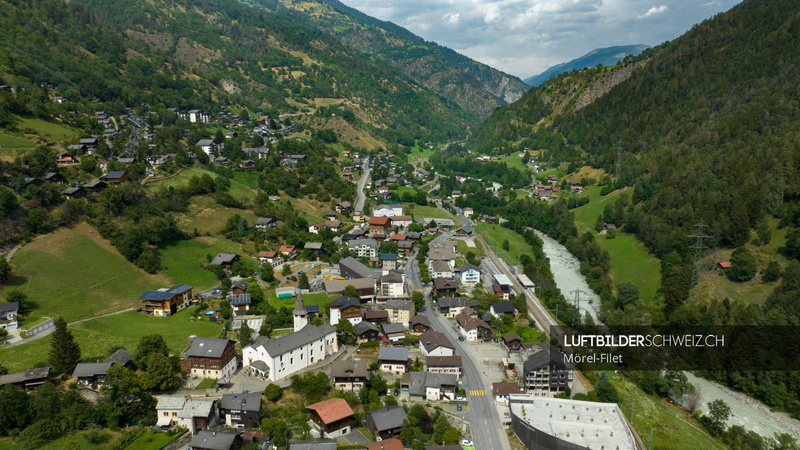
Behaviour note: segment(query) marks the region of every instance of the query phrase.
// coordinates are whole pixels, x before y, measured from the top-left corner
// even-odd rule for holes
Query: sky
[[[656,45],[679,36],[701,21],[734,6],[738,0],[339,0],[343,3],[376,18],[397,24],[425,39],[453,49],[471,58],[523,79],[540,73],[552,66],[584,55],[593,49],[621,45],[637,44]]]

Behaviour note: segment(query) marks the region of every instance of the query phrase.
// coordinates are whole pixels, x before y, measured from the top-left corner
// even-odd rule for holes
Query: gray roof
[[[368,365],[366,361],[359,360],[355,361],[352,359],[345,359],[347,360],[334,361],[331,366],[331,377],[367,377],[368,373]]]
[[[173,410],[178,410],[182,409],[189,398],[188,396],[178,395],[167,395],[158,398],[158,401],[156,406],[156,410],[162,410],[166,409]]]
[[[74,194],[78,192],[83,192],[83,189],[80,187],[70,187],[65,189],[61,192],[61,194],[67,196],[65,195],[70,195]]]
[[[378,249],[380,244],[374,239],[353,239],[348,242],[348,248],[361,247],[365,246],[371,248]]]
[[[369,268],[354,258],[352,256],[339,260],[340,274],[345,275],[348,271],[357,275],[355,278],[378,278],[378,273],[374,270]]]
[[[254,225],[268,225],[276,221],[272,218],[261,217],[254,222]]]
[[[295,308],[293,310],[293,315],[298,316],[303,316],[308,314],[308,312],[305,307],[304,302],[302,298],[302,293],[299,293]]]
[[[326,322],[319,326],[308,325],[296,332],[281,337],[259,345],[265,349],[266,353],[273,357],[292,351],[317,340],[322,339],[327,335],[336,332],[335,328]]]
[[[229,340],[227,339],[203,338],[195,338],[190,347],[186,353],[187,356],[221,358],[225,349],[228,344]]]
[[[197,142],[196,145],[201,147],[204,146],[209,146],[215,144],[214,140],[210,139],[202,139]]]
[[[381,276],[381,283],[402,283],[403,279],[403,275],[402,272],[394,270],[390,270],[388,274]]]
[[[368,331],[381,332],[374,324],[366,321],[362,321],[354,325],[354,329],[357,335],[359,336]]]
[[[361,303],[359,299],[353,297],[347,296],[342,296],[330,302],[329,307],[332,309],[337,308],[335,309],[340,309],[349,306],[354,306],[361,307]]]
[[[305,249],[318,250],[322,249],[323,245],[323,243],[319,242],[306,242],[304,246]]]
[[[448,298],[446,297],[438,299],[438,305],[441,309],[441,307],[465,307],[467,302],[465,297],[456,297]]]
[[[240,294],[231,296],[230,304],[233,306],[249,305],[252,304],[251,294]]]
[[[551,344],[542,344],[541,348],[530,355],[523,364],[523,369],[525,374],[543,367],[549,367],[552,363],[558,366],[565,367],[564,360],[564,353],[559,349]]]
[[[290,444],[289,450],[337,450],[337,441],[330,439],[319,439],[321,440],[299,441],[295,441]]]
[[[406,327],[401,323],[388,323],[382,325],[383,331],[386,335],[397,333],[403,333],[406,331]]]
[[[264,361],[260,360],[255,360],[250,366],[262,372],[269,373],[269,366]]]
[[[0,311],[5,311],[3,312],[12,311],[18,311],[19,309],[19,302],[9,302],[7,303],[0,303]]]
[[[401,406],[390,406],[388,407],[372,410],[366,412],[367,415],[372,417],[372,421],[379,432],[393,429],[400,428],[405,420],[407,420],[407,416],[404,410]]]
[[[85,377],[93,377],[99,375],[105,375],[107,371],[112,365],[110,362],[106,362],[102,363],[78,363],[71,377],[76,377],[80,378]]]
[[[197,448],[217,450],[229,450],[231,449],[236,438],[241,432],[229,431],[218,431],[200,430],[194,437],[189,444],[189,447],[193,448]]]
[[[411,376],[409,388],[409,395],[419,395],[424,396],[427,387],[436,388],[440,388],[443,386],[455,386],[457,383],[457,375],[453,374],[434,373],[426,372],[411,372],[410,375]]]
[[[515,309],[512,302],[496,302],[491,305],[491,309],[495,312],[499,314],[506,313],[515,314]]]
[[[427,356],[425,364],[429,367],[462,367],[462,357],[459,355],[454,355],[452,356]]]
[[[214,404],[216,400],[212,398],[190,398],[186,403],[181,411],[178,413],[178,417],[183,418],[209,417],[212,413],[214,409]]]
[[[413,301],[407,300],[388,300],[385,306],[387,310],[411,310],[414,306]]]
[[[124,349],[120,349],[108,357],[103,361],[106,363],[110,363],[112,364],[117,363],[123,366],[127,364],[133,359],[133,355]]]
[[[412,241],[404,240],[398,242],[398,248],[401,249],[411,248],[413,247],[413,243]]]
[[[211,262],[210,264],[215,265],[219,265],[225,263],[232,263],[235,258],[237,255],[236,254],[226,253],[219,253]]]
[[[396,261],[398,256],[396,253],[381,253],[380,258],[380,260]]]
[[[409,349],[407,348],[382,347],[380,347],[378,360],[401,361],[408,361]]]
[[[167,291],[173,294],[182,294],[194,288],[193,287],[193,286],[187,284],[183,284],[171,288]]]
[[[121,178],[124,174],[125,176],[125,171],[112,171],[107,173],[105,176],[108,179],[112,179]]]
[[[443,272],[448,273],[453,272],[448,262],[443,260],[432,260],[431,263],[431,268],[432,272]]]
[[[84,186],[89,188],[93,188],[97,186],[102,186],[106,184],[103,181],[99,180],[91,180],[91,181],[84,183]]]
[[[471,269],[478,271],[480,271],[480,268],[470,263],[466,263],[456,269],[460,272],[465,272]]]
[[[261,403],[261,392],[256,392],[254,393],[243,393],[235,394],[237,393],[223,395],[219,403],[219,409],[232,410],[250,411],[254,412],[261,411],[262,404]]]
[[[0,386],[7,384],[13,384],[22,383],[26,381],[34,381],[49,378],[49,375],[51,368],[49,367],[42,368],[30,369],[24,372],[8,374],[0,376]]]

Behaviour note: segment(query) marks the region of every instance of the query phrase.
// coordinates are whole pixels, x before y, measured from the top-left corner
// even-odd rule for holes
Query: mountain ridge
[[[628,55],[636,56],[645,50],[652,47],[644,44],[636,44],[634,45],[627,45],[598,48],[591,51],[584,55],[564,63],[558,64],[547,69],[541,73],[522,80],[527,84],[531,86],[538,86],[553,77],[561,73],[595,67],[599,64],[606,66],[614,66]]]

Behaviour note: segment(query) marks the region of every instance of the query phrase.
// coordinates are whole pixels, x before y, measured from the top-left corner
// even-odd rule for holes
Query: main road
[[[365,161],[364,168],[361,179],[359,181],[357,189],[358,193],[356,203],[354,206],[354,211],[363,211],[363,208],[365,200],[364,188],[366,183],[369,179],[371,170],[369,164],[369,160],[368,157]]]

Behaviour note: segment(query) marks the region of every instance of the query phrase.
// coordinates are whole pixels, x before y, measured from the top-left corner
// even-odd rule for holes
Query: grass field
[[[151,275],[136,267],[125,259],[109,242],[101,238],[94,228],[87,224],[83,223],[70,228],[62,228],[50,234],[39,236],[21,248],[11,260],[14,270],[14,276],[7,285],[5,289],[18,289],[27,294],[34,306],[32,311],[20,326],[25,327],[44,316],[63,316],[68,322],[116,311],[129,307],[137,306],[142,292],[172,285],[172,280],[163,274]]]
[[[578,227],[579,232],[583,233],[594,230],[595,225],[598,217],[603,213],[604,209],[607,205],[614,205],[623,190],[616,190],[605,196],[599,195],[603,187],[597,186],[593,186],[585,189],[582,194],[575,194],[581,197],[586,197],[590,199],[589,203],[574,209],[575,222]]]
[[[189,240],[167,242],[160,247],[162,264],[165,268],[160,272],[176,284],[186,283],[194,286],[197,291],[217,286],[219,283],[214,275],[203,267],[207,262],[207,254],[215,256],[219,253],[236,253],[245,258],[246,253],[240,244],[231,241],[221,236],[210,237],[202,236]]]
[[[148,431],[125,448],[125,450],[137,450],[160,449],[171,441],[174,436],[170,436],[163,432]]]
[[[209,378],[205,378],[197,385],[195,389],[211,389],[216,387],[217,385],[217,381],[213,379]]]
[[[457,251],[463,255],[467,255],[467,252],[471,252],[478,256],[485,256],[485,252],[483,248],[480,243],[475,240],[474,239],[475,247],[468,247],[465,241],[461,239],[456,240],[457,244]]]
[[[38,450],[63,450],[68,444],[73,443],[77,444],[79,449],[86,450],[99,450],[107,447],[120,433],[109,433],[107,429],[102,431],[109,435],[109,441],[105,443],[94,444],[86,438],[87,432],[72,433],[54,440],[37,444],[35,447]],[[0,449],[7,450],[27,450],[33,448],[26,440],[20,440],[17,444],[10,438],[0,439]]]
[[[517,265],[519,262],[519,257],[523,254],[527,254],[533,258],[532,250],[529,244],[523,238],[523,237],[514,231],[496,224],[484,223],[479,223],[475,225],[475,231],[482,235],[487,244],[492,247],[495,253],[499,252],[506,262],[510,265]],[[502,247],[502,242],[507,239],[509,242],[509,250],[506,252]],[[503,251],[506,255],[502,255]]]
[[[51,122],[40,119],[21,117],[18,126],[21,130],[30,129],[34,130],[37,134],[46,140],[65,141],[79,136],[82,132],[75,128],[56,122]]]
[[[200,337],[219,337],[222,332],[222,325],[203,320],[191,320],[193,307],[166,318],[148,316],[133,310],[114,315],[98,318],[72,325],[69,328],[81,348],[83,362],[94,362],[105,359],[110,353],[111,348],[122,346],[134,353],[140,338],[146,335],[157,334],[161,335],[167,344],[171,353],[178,354],[186,347],[188,336],[193,335]],[[52,334],[40,339],[12,348],[0,350],[0,363],[12,372],[23,371],[33,367],[38,362],[47,362]]]
[[[422,206],[411,203],[403,203],[404,213],[407,215],[413,215],[416,219],[425,217],[430,218],[452,219],[452,216],[434,206]],[[456,221],[457,225],[462,225],[457,221]]]
[[[194,176],[201,176],[207,174],[216,179],[219,175],[199,167],[186,167],[177,175],[168,179],[151,182],[145,185],[145,190],[149,192],[156,192],[163,188],[176,187],[188,185],[190,178]],[[253,186],[252,188],[242,181],[237,180],[237,176],[244,180],[249,176],[255,177],[255,174],[243,173],[236,172],[229,188],[228,191],[234,198],[239,199],[244,198],[252,200],[256,195],[252,189],[256,187],[253,177]]]
[[[7,148],[33,147],[33,143],[28,139],[24,137],[6,133],[7,132],[0,132],[0,147]]]
[[[437,148],[431,149],[425,147],[421,148],[415,145],[407,156],[408,162],[412,164],[412,165],[421,161],[429,159],[431,155],[437,152]],[[419,160],[415,159],[419,156]]]
[[[298,198],[289,197],[285,192],[279,191],[280,196],[289,200],[294,208],[305,214],[304,218],[308,221],[309,225],[320,221],[324,221],[324,212],[329,209],[329,205],[324,204],[316,200],[310,199],[308,197]]]
[[[619,404],[623,413],[631,420],[631,402],[635,401],[634,414],[632,424],[648,445],[650,430],[653,429],[653,448],[660,449],[723,449],[727,448],[706,433],[704,427],[695,421],[692,416],[681,407],[668,403],[663,399],[646,395],[642,390],[618,374],[610,374],[611,379],[619,393]]]
[[[319,293],[311,294],[303,294],[303,300],[305,305],[318,305],[323,306],[329,304],[331,300],[335,300],[338,296],[332,298],[323,292]],[[268,291],[268,297],[270,298],[270,302],[277,310],[284,306],[290,309],[294,309],[296,302],[296,298],[278,299],[275,293],[275,288],[270,288]]]
[[[522,158],[519,157],[520,152],[515,152],[500,159],[500,161],[505,162],[509,168],[512,168],[516,170],[522,170],[526,168],[526,165],[522,163]]]
[[[405,186],[401,186],[396,189],[392,191],[395,192],[402,198],[402,196],[406,193],[408,193],[412,195],[416,195],[416,191],[413,188]]]
[[[250,210],[243,210],[234,208],[230,208],[219,204],[212,198],[208,196],[196,196],[191,199],[188,211],[178,217],[178,223],[181,229],[186,232],[192,232],[195,228],[202,234],[208,232],[214,235],[224,228],[229,218],[234,215],[238,215],[245,219],[251,227],[256,219],[255,214]]]

